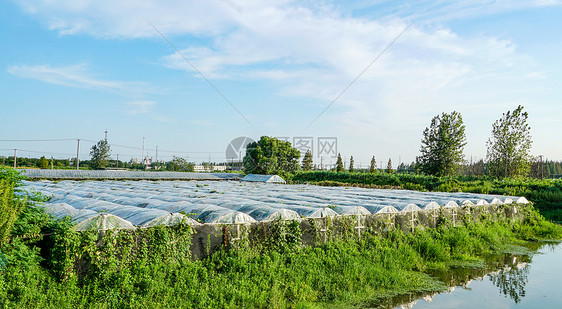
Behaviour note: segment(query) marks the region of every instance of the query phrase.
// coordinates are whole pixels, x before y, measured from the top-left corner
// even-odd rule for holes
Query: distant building
[[[143,163],[142,163],[145,167],[145,169],[151,169],[152,159],[147,156],[143,159]]]

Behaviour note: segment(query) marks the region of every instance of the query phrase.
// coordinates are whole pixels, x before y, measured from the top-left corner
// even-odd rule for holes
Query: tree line
[[[497,120],[492,125],[491,135],[486,144],[486,158],[475,162],[469,162],[465,159],[464,148],[467,143],[465,128],[460,112],[443,113],[432,118],[430,124],[423,132],[419,156],[411,164],[401,163],[395,170],[390,158],[385,169],[379,169],[391,173],[396,171],[438,176],[454,176],[463,175],[474,176],[487,175],[499,178],[535,177],[540,178],[556,177],[562,175],[561,164],[555,161],[542,161],[542,158],[532,156],[530,152],[532,143],[532,139],[528,122],[528,114],[520,104],[515,110],[506,112]],[[249,173],[270,174],[290,173],[298,170],[307,171],[314,169],[312,154],[308,150],[304,155],[301,163],[297,162],[301,152],[291,146],[290,142],[282,141],[272,137],[263,136],[260,140],[248,145],[244,162],[245,171]],[[339,153],[333,171],[338,172],[345,172],[344,163]],[[376,160],[373,155],[369,168],[362,171],[373,173],[380,170],[376,168]],[[354,159],[351,155],[347,171],[352,172],[358,171],[354,165]]]

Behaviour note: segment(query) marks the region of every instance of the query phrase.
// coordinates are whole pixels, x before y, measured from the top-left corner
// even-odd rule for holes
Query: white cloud
[[[491,122],[514,104],[525,103],[531,104],[542,95],[548,95],[548,91],[539,83],[548,78],[531,57],[521,54],[513,42],[487,35],[461,36],[441,24],[445,21],[487,15],[533,7],[560,5],[560,1],[497,1],[493,0],[448,2],[436,1],[362,1],[365,7],[382,8],[380,18],[356,17],[342,13],[337,6],[321,2],[273,1],[166,1],[132,0],[115,2],[107,0],[89,1],[73,1],[23,0],[25,10],[62,34],[83,33],[102,38],[120,38],[159,37],[147,21],[151,22],[179,48],[182,52],[208,79],[269,80],[279,85],[277,94],[292,98],[314,98],[324,102],[315,114],[310,114],[310,121],[344,89],[413,19],[414,25],[320,118],[318,122],[336,121],[335,125],[324,126],[351,136],[381,136],[381,141],[387,143],[383,136],[394,136],[409,147],[419,144],[420,135],[412,136],[411,132],[420,132],[433,116],[444,111],[458,110],[478,128],[489,127]],[[107,89],[121,86],[106,85],[95,79],[68,78],[66,74],[50,74],[48,79],[53,83],[78,84]],[[163,58],[164,66],[197,74],[176,52]],[[39,71],[15,67],[15,71]],[[39,80],[45,74],[34,72]],[[189,40],[193,35],[202,40]],[[293,124],[304,127],[309,123]],[[168,48],[162,40],[163,49]],[[395,134],[380,134],[390,131]]]
[[[151,90],[145,83],[104,80],[96,77],[89,73],[86,65],[82,64],[77,65],[63,66],[39,65],[32,66],[26,65],[17,65],[11,66],[6,70],[12,75],[24,78],[36,79],[47,83],[76,88],[90,89],[109,92],[125,93],[130,94],[147,92]]]
[[[125,103],[126,107],[126,114],[131,115],[143,114],[148,113],[151,109],[156,103],[156,102],[148,100],[137,100],[139,101],[135,101],[127,102]],[[159,121],[168,121],[163,119],[162,119]]]
[[[355,10],[359,11],[367,9],[375,15],[380,17],[388,18],[392,16],[414,20],[418,23],[428,24],[437,23],[441,23],[453,20],[476,18],[480,18],[484,16],[491,16],[512,11],[545,7],[549,7],[562,6],[562,1],[558,0],[464,0],[450,1],[400,0],[365,0],[352,4]]]

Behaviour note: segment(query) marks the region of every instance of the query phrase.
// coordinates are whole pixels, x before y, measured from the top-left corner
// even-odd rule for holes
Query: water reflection
[[[514,257],[514,266],[507,269],[500,270],[489,275],[490,280],[495,286],[499,288],[501,294],[514,300],[516,304],[520,302],[523,297],[525,297],[525,287],[528,281],[528,276],[530,268],[529,263],[522,262],[515,264],[517,257]]]
[[[448,307],[463,308],[486,307],[506,307],[543,308],[562,303],[562,296],[558,293],[556,280],[562,276],[562,266],[558,266],[562,256],[562,243],[536,243],[528,248],[531,252],[540,254],[533,256],[538,260],[531,264],[531,255],[510,255],[506,254],[491,256],[486,259],[486,268],[476,268],[460,267],[441,273],[437,272],[430,274],[451,287],[447,291],[440,293],[423,294],[415,293],[400,296],[379,305],[386,308],[405,308]],[[529,286],[529,281],[534,282]]]

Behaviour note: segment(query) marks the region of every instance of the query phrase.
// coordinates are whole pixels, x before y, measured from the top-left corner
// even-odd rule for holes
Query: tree
[[[371,173],[375,173],[376,169],[376,163],[375,156],[373,156],[371,160],[370,165],[369,172]]]
[[[352,155],[350,158],[349,172],[354,172],[354,159]]]
[[[103,168],[108,164],[110,158],[111,152],[108,142],[104,139],[105,140],[101,140],[91,147],[90,155],[91,157],[91,163],[92,167],[96,169]]]
[[[308,171],[312,169],[313,167],[313,158],[311,153],[308,149],[304,156],[302,162],[302,166],[301,166],[303,170]]]
[[[530,152],[532,141],[530,133],[530,127],[527,123],[528,113],[522,110],[524,107],[520,105],[517,109],[511,112],[504,113],[501,119],[497,120],[492,127],[492,135],[487,142],[487,154],[486,158],[489,174],[498,177],[510,177],[525,176],[529,173],[531,157]]]
[[[263,174],[276,174],[284,172],[293,172],[297,171],[299,167],[298,160],[300,157],[300,151],[292,147],[290,142],[280,140],[274,137],[262,136],[259,141],[250,143],[246,147],[246,154],[243,161],[244,167],[246,173]]]
[[[390,158],[389,159],[387,166],[387,173],[393,173],[392,162]]]
[[[193,172],[194,170],[194,163],[189,162],[188,163],[186,159],[179,157],[175,157],[169,162],[168,162],[166,167],[168,171],[189,172]]]
[[[338,155],[336,163],[336,171],[338,172],[342,172],[344,171],[343,162],[341,156],[341,155],[339,152]]]
[[[443,176],[456,175],[460,169],[460,165],[464,162],[464,157],[463,150],[466,143],[465,127],[460,113],[453,111],[451,114],[443,113],[434,117],[431,122],[431,125],[424,130],[421,148],[421,156],[417,158],[422,172],[432,175]]]
[[[39,160],[39,168],[43,169],[47,169],[48,167],[49,162],[48,161],[43,155]]]

